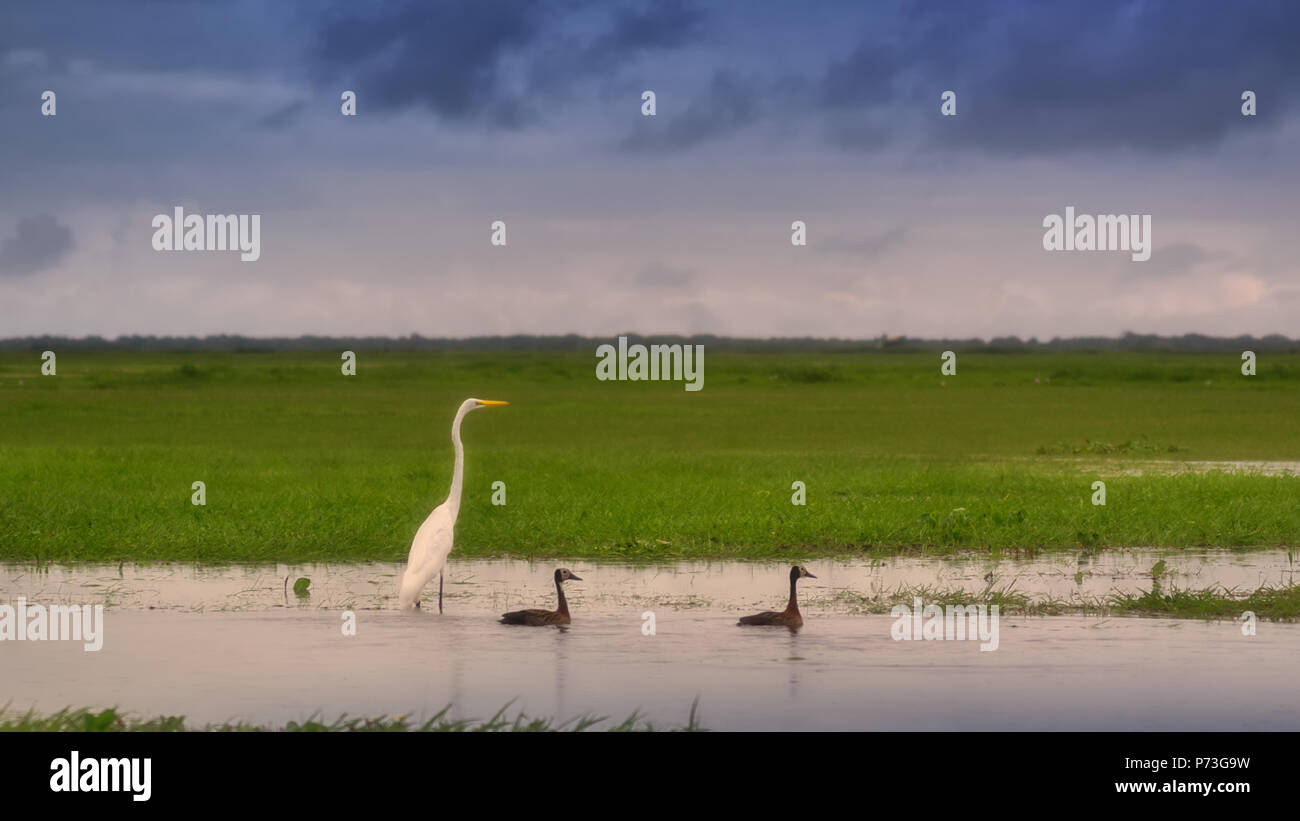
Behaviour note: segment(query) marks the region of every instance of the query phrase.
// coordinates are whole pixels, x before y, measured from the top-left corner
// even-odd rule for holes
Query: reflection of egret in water
[[[462,695],[464,689],[464,679],[463,658],[473,652],[471,647],[462,647],[466,632],[453,622],[459,621],[459,617],[453,617],[452,624],[447,625],[450,629],[443,631],[446,638],[444,657],[451,659],[448,666],[449,680],[449,702],[455,710],[457,705],[463,704]]]
[[[423,685],[421,697],[424,713],[419,719],[424,720],[441,710],[449,708],[447,718],[459,718],[467,703],[461,699],[463,695],[473,696],[475,688],[466,684],[466,658],[474,652],[474,639],[456,617],[442,617],[447,620],[435,620],[418,609],[412,609],[408,617],[419,621],[418,629],[431,631],[435,641],[427,658],[422,664],[424,672],[420,675]]]

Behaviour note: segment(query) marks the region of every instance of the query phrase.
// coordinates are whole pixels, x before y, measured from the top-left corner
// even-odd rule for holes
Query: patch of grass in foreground
[[[605,717],[581,716],[566,721],[529,717],[521,712],[512,717],[507,716],[508,704],[489,719],[451,719],[447,717],[448,707],[423,722],[416,722],[405,716],[388,716],[360,718],[343,715],[330,722],[313,717],[303,722],[289,722],[283,726],[231,723],[189,726],[183,716],[140,717],[111,708],[100,711],[66,708],[50,715],[40,715],[33,711],[17,714],[0,709],[0,732],[583,732],[596,730],[612,732],[653,732],[662,730],[688,732],[705,732],[698,719],[698,704],[693,704],[686,726],[666,728],[657,727],[634,713],[620,723],[611,725]]]
[[[1007,587],[976,592],[923,585],[905,585],[871,595],[842,590],[835,597],[838,603],[860,613],[888,614],[895,605],[912,605],[915,598],[920,598],[925,605],[951,606],[998,605],[1000,614],[1048,616],[1077,614],[1086,615],[1141,616],[1206,620],[1239,619],[1244,611],[1251,611],[1261,620],[1285,622],[1300,621],[1300,585],[1264,586],[1248,593],[1217,585],[1197,590],[1171,588],[1166,592],[1157,580],[1151,590],[1139,593],[1114,592],[1101,597],[1072,596],[1067,598],[1026,594]]]

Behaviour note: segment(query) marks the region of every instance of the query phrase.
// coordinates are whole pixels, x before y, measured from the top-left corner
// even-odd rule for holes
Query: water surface
[[[1243,636],[1240,624],[1166,619],[1002,616],[997,651],[981,652],[975,641],[894,641],[891,617],[855,613],[841,595],[920,584],[980,591],[992,584],[1052,595],[1150,587],[1150,565],[1163,556],[1180,585],[1244,587],[1283,583],[1292,571],[1285,551],[1177,553],[1130,552],[1056,556],[1032,561],[900,558],[882,562],[810,561],[818,579],[803,582],[805,629],[737,628],[736,616],[784,604],[787,565],[725,562],[646,566],[565,561],[585,581],[569,585],[574,622],[570,629],[505,627],[494,620],[505,609],[554,605],[553,562],[455,562],[449,568],[445,615],[436,613],[436,586],[422,613],[392,609],[398,565],[200,568],[176,565],[62,567],[0,566],[0,601],[106,603],[104,649],[90,654],[73,642],[0,642],[0,699],[12,710],[114,705],[141,714],[183,714],[195,723],[237,720],[280,722],[321,714],[427,716],[452,703],[454,717],[488,717],[508,702],[531,715],[565,718],[596,713],[621,720],[635,709],[659,725],[682,725],[695,699],[704,725],[714,729],[1300,729],[1300,625],[1260,623],[1255,637]],[[284,584],[302,574],[312,579],[312,597],[299,600]],[[356,614],[357,636],[343,636],[341,624],[347,610]],[[642,634],[645,613],[654,613],[655,635]]]

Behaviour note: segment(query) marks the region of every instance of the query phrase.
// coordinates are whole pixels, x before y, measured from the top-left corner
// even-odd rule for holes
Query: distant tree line
[[[745,338],[698,335],[690,336],[625,334],[630,344],[698,344],[712,351],[793,352],[915,351],[942,350],[995,352],[1000,351],[1168,351],[1181,352],[1300,351],[1300,342],[1282,335],[1217,337],[1195,334],[1167,336],[1127,333],[1117,337],[1055,337],[1046,341],[1011,336],[988,339],[926,339],[884,335],[868,339],[795,337],[779,338]],[[611,341],[611,337],[592,338],[573,334],[548,336],[519,335],[458,338],[435,338],[415,334],[403,337],[339,337],[317,336],[283,337],[251,337],[231,335],[192,337],[128,335],[110,339],[98,336],[75,338],[59,336],[31,336],[0,339],[0,350],[93,349],[155,351],[288,351],[303,350],[485,351],[592,352],[597,345]]]

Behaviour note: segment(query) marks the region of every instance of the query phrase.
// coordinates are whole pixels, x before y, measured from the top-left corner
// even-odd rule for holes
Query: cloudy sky
[[[611,2],[607,0],[339,3],[244,0],[17,0],[6,2],[0,44],[0,334],[295,334],[704,333],[751,336],[1059,336],[1136,333],[1300,334],[1300,47],[1300,3],[1093,0],[924,2]],[[1087,214],[1151,214],[1155,251],[1144,264],[1124,253],[1043,251],[1043,218],[1070,205]],[[237,253],[154,251],[151,219],[180,205],[189,213],[261,214],[261,260],[241,263]],[[792,221],[808,223],[808,246],[790,244]],[[957,117],[940,115],[940,94],[957,92]],[[506,221],[507,246],[489,244],[491,222]],[[358,116],[341,116],[342,91],[356,91]],[[1258,115],[1241,116],[1241,93],[1257,92]],[[42,91],[57,92],[57,116],[41,116]],[[657,93],[657,116],[641,116],[642,91]]]

